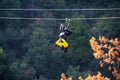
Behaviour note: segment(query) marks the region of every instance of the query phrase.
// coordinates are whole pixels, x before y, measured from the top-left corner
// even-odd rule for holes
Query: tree
[[[120,75],[119,67],[120,69],[119,64],[120,66],[120,53],[119,55],[120,51],[120,47],[119,49],[120,45],[120,42],[118,38],[113,39],[109,39],[103,36],[101,37],[99,37],[98,42],[93,36],[90,40],[91,47],[94,52],[93,56],[97,59],[100,59],[100,63],[99,61],[101,67],[104,68],[102,67],[107,67],[111,72],[112,70],[112,74],[115,78],[116,77],[117,80],[120,79],[119,77]]]
[[[97,21],[93,27],[92,26],[91,31],[92,35],[96,36],[96,37],[100,35],[101,37],[103,35],[109,38],[113,38],[118,37],[119,39],[119,31],[118,33],[119,27],[118,29],[119,23],[118,24],[119,20],[100,20],[98,21]]]
[[[73,32],[73,33],[70,37],[69,39],[68,37],[68,41],[70,45],[70,48],[68,52],[71,52],[68,54],[72,56],[71,62],[72,60],[72,64],[74,64],[74,62],[76,62],[75,65],[77,65],[81,63],[86,63],[89,59],[90,55],[89,52],[85,52],[90,50],[88,49],[90,48],[88,43],[89,41],[88,40],[90,35],[89,31],[90,33],[89,28],[90,28],[89,23],[88,25],[86,21],[78,20],[79,21],[74,21],[70,23],[70,25],[69,30],[70,28]],[[74,18],[79,17],[85,17],[83,14],[79,15],[77,14],[73,16]]]

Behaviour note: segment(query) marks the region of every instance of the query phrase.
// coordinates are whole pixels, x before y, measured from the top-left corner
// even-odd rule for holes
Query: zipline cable
[[[0,17],[0,19],[4,19],[13,20],[50,20],[54,21],[61,20],[66,20],[66,19],[60,18],[31,18],[25,17],[27,18],[23,17]],[[94,18],[68,18],[68,19],[73,20],[96,20],[105,19],[103,20],[108,19],[120,19],[120,17],[104,17],[98,18],[100,17],[96,17]]]
[[[111,11],[112,9],[112,11],[116,10],[120,10],[120,8],[90,8],[76,9],[42,9],[28,8],[1,8],[0,11]]]

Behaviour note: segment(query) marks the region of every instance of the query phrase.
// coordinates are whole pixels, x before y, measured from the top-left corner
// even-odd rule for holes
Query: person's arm
[[[67,29],[66,31],[65,29],[65,35],[68,36],[72,34],[72,31],[71,31]]]

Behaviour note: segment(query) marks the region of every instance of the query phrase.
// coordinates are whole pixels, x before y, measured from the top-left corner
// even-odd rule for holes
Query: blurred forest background
[[[69,29],[73,30],[73,34],[68,38],[69,46],[68,53],[64,53],[60,48],[55,45],[55,42],[58,38],[59,32],[60,34],[59,27],[60,23],[64,23],[64,21],[57,21],[37,20],[14,20],[0,19],[0,79],[3,80],[58,80],[60,79],[60,75],[63,71],[64,72],[69,76],[71,76],[75,79],[73,80],[77,80],[80,75],[84,78],[89,74],[93,74],[94,75],[99,71],[101,72],[103,76],[107,76],[113,80],[116,80],[106,68],[100,68],[99,64],[99,60],[94,59],[92,49],[91,49],[89,41],[92,35],[93,36],[97,37],[100,36],[104,36],[111,39],[116,37],[120,39],[120,19],[108,19],[102,20],[104,19],[94,20],[80,20],[72,21],[71,20]],[[120,8],[120,0],[0,0],[0,9],[11,8],[23,8],[48,9],[73,9],[78,8],[82,9],[87,8]],[[47,11],[0,11],[0,17],[28,17],[35,18],[33,17],[42,18],[83,18],[100,17],[98,18],[107,17],[112,17],[119,16],[120,14],[120,10],[111,11],[102,10],[104,11],[49,11],[45,10]]]

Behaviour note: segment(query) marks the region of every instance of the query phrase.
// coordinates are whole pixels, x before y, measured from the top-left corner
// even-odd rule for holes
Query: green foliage
[[[71,24],[70,28],[73,32],[74,33],[70,36],[69,41],[70,44],[71,42],[70,47],[72,47],[70,54],[75,54],[73,55],[72,56],[73,65],[74,63],[75,62],[80,64],[81,63],[86,63],[89,59],[90,55],[90,51],[87,52],[85,51],[90,49],[89,44],[89,39],[88,41],[90,34],[89,28],[90,28],[89,24],[86,23],[86,21],[78,20],[80,21],[75,21],[71,22]],[[84,18],[86,16],[84,15],[79,15],[77,14],[72,17],[80,17]],[[78,65],[77,63],[76,65]]]
[[[69,66],[67,70],[67,74],[68,76],[72,76],[73,78],[73,80],[78,80],[78,77],[82,76],[84,78],[88,76],[90,73],[92,76],[93,72],[88,70],[86,71],[80,71],[80,67],[78,66],[75,67]]]
[[[86,71],[84,71],[80,72],[80,77],[81,75],[84,79],[85,78],[89,75],[92,75],[94,73],[92,71],[88,70]]]
[[[16,80],[34,80],[35,78],[40,79],[42,75],[44,80],[44,76],[45,78],[57,80],[59,79],[59,75],[63,72],[67,72],[68,76],[73,76],[75,80],[77,80],[78,76],[84,76],[84,77],[92,71],[94,73],[100,68],[95,66],[97,66],[97,61],[93,60],[92,57],[92,53],[89,44],[89,40],[91,36],[99,36],[103,35],[107,37],[113,38],[116,37],[120,38],[120,30],[119,26],[120,24],[120,20],[118,19],[104,20],[80,20],[72,21],[71,20],[69,29],[73,30],[73,34],[67,39],[69,44],[68,53],[65,54],[59,47],[56,47],[55,42],[58,38],[59,32],[59,24],[65,21],[49,21],[39,20],[41,21],[35,20],[8,20],[0,19],[0,54],[3,53],[0,57],[0,78],[3,80],[9,80],[7,79]],[[55,9],[66,8],[70,9],[75,8],[115,8],[120,7],[119,2],[120,4],[120,0],[83,0],[30,0],[1,0],[0,4],[0,8],[34,8],[38,9],[39,8],[48,9],[52,8]],[[0,16],[2,17],[6,16],[7,17],[34,17],[49,18],[47,17],[54,18],[78,18],[95,17],[99,17],[101,18],[107,16],[119,16],[120,12],[118,11],[64,11],[0,11]],[[75,67],[67,67],[70,66],[70,65]]]
[[[64,0],[49,0],[51,1],[46,0],[42,1],[44,0],[34,0],[33,3],[34,1],[34,5],[37,5],[35,6],[42,8],[40,7],[45,8],[59,8],[63,6],[64,6]],[[48,4],[49,4],[49,5],[48,6]]]
[[[15,75],[18,74],[19,70],[20,71],[18,67],[19,66],[19,62],[17,61],[18,62],[13,62],[10,66],[9,68],[11,72]]]
[[[0,32],[0,47],[4,47],[3,48],[6,46],[6,41],[4,37],[4,33],[2,32]]]
[[[3,54],[3,50],[0,46],[0,54]]]
[[[47,53],[46,49],[47,50],[48,47],[48,43],[49,43],[48,40],[45,37],[47,37],[47,33],[45,32],[46,31],[40,28],[40,27],[37,27],[33,33],[33,35],[31,36],[31,44],[30,45],[31,46],[30,49],[28,50],[28,55],[32,55],[32,56],[30,56],[31,57],[31,59],[35,59],[36,60],[38,59],[40,63],[42,62],[44,64],[45,61],[47,59],[45,58],[45,53]],[[35,60],[33,63],[35,62],[37,66],[37,64]],[[41,69],[41,70],[43,70]],[[32,57],[33,57],[33,58]],[[41,58],[40,58],[41,57]],[[40,59],[40,60],[39,59]],[[42,61],[41,61],[42,60]],[[39,64],[40,65],[40,64]],[[42,66],[42,65],[41,66]]]
[[[119,24],[118,21],[120,20],[99,20],[95,25],[95,26],[91,28],[91,33],[95,36],[103,36],[103,35],[107,37],[112,38],[119,37],[119,31],[118,33],[119,27],[118,29]]]
[[[5,65],[1,64],[0,65],[0,75],[4,73],[6,69]]]
[[[3,8],[19,8],[21,4],[20,1],[21,0],[3,0],[2,2],[1,0],[0,7]]]
[[[49,33],[50,32],[46,32],[46,30],[39,27],[36,27],[34,31],[33,32],[32,36],[31,37],[30,47],[27,54],[28,60],[31,65],[32,63],[33,68],[34,66],[37,72],[37,76],[39,77],[41,75],[46,75],[47,76],[51,73],[49,73],[45,71],[49,71],[49,67],[48,69],[49,65],[48,66],[49,62],[50,60],[51,62],[50,58],[51,54],[50,53],[50,46],[52,45],[49,45],[50,43],[48,39]]]
[[[2,48],[0,46],[0,75],[4,74],[7,68],[7,67],[4,62],[3,57],[4,53]]]
[[[33,67],[29,66],[28,65],[27,63],[23,61],[24,62],[20,62],[16,61],[17,62],[13,62],[10,66],[9,69],[12,74],[13,78],[18,80],[22,80],[20,79],[25,80],[33,80],[35,76],[36,72],[36,71]]]
[[[20,71],[20,72],[17,77],[18,80],[22,80],[20,79],[27,80],[33,80],[36,74],[36,71],[33,67],[29,67],[25,70]]]
[[[80,67],[79,66],[72,68],[74,67],[70,66],[69,67],[67,71],[67,74],[68,76],[72,76],[74,80],[77,80],[80,74]]]

